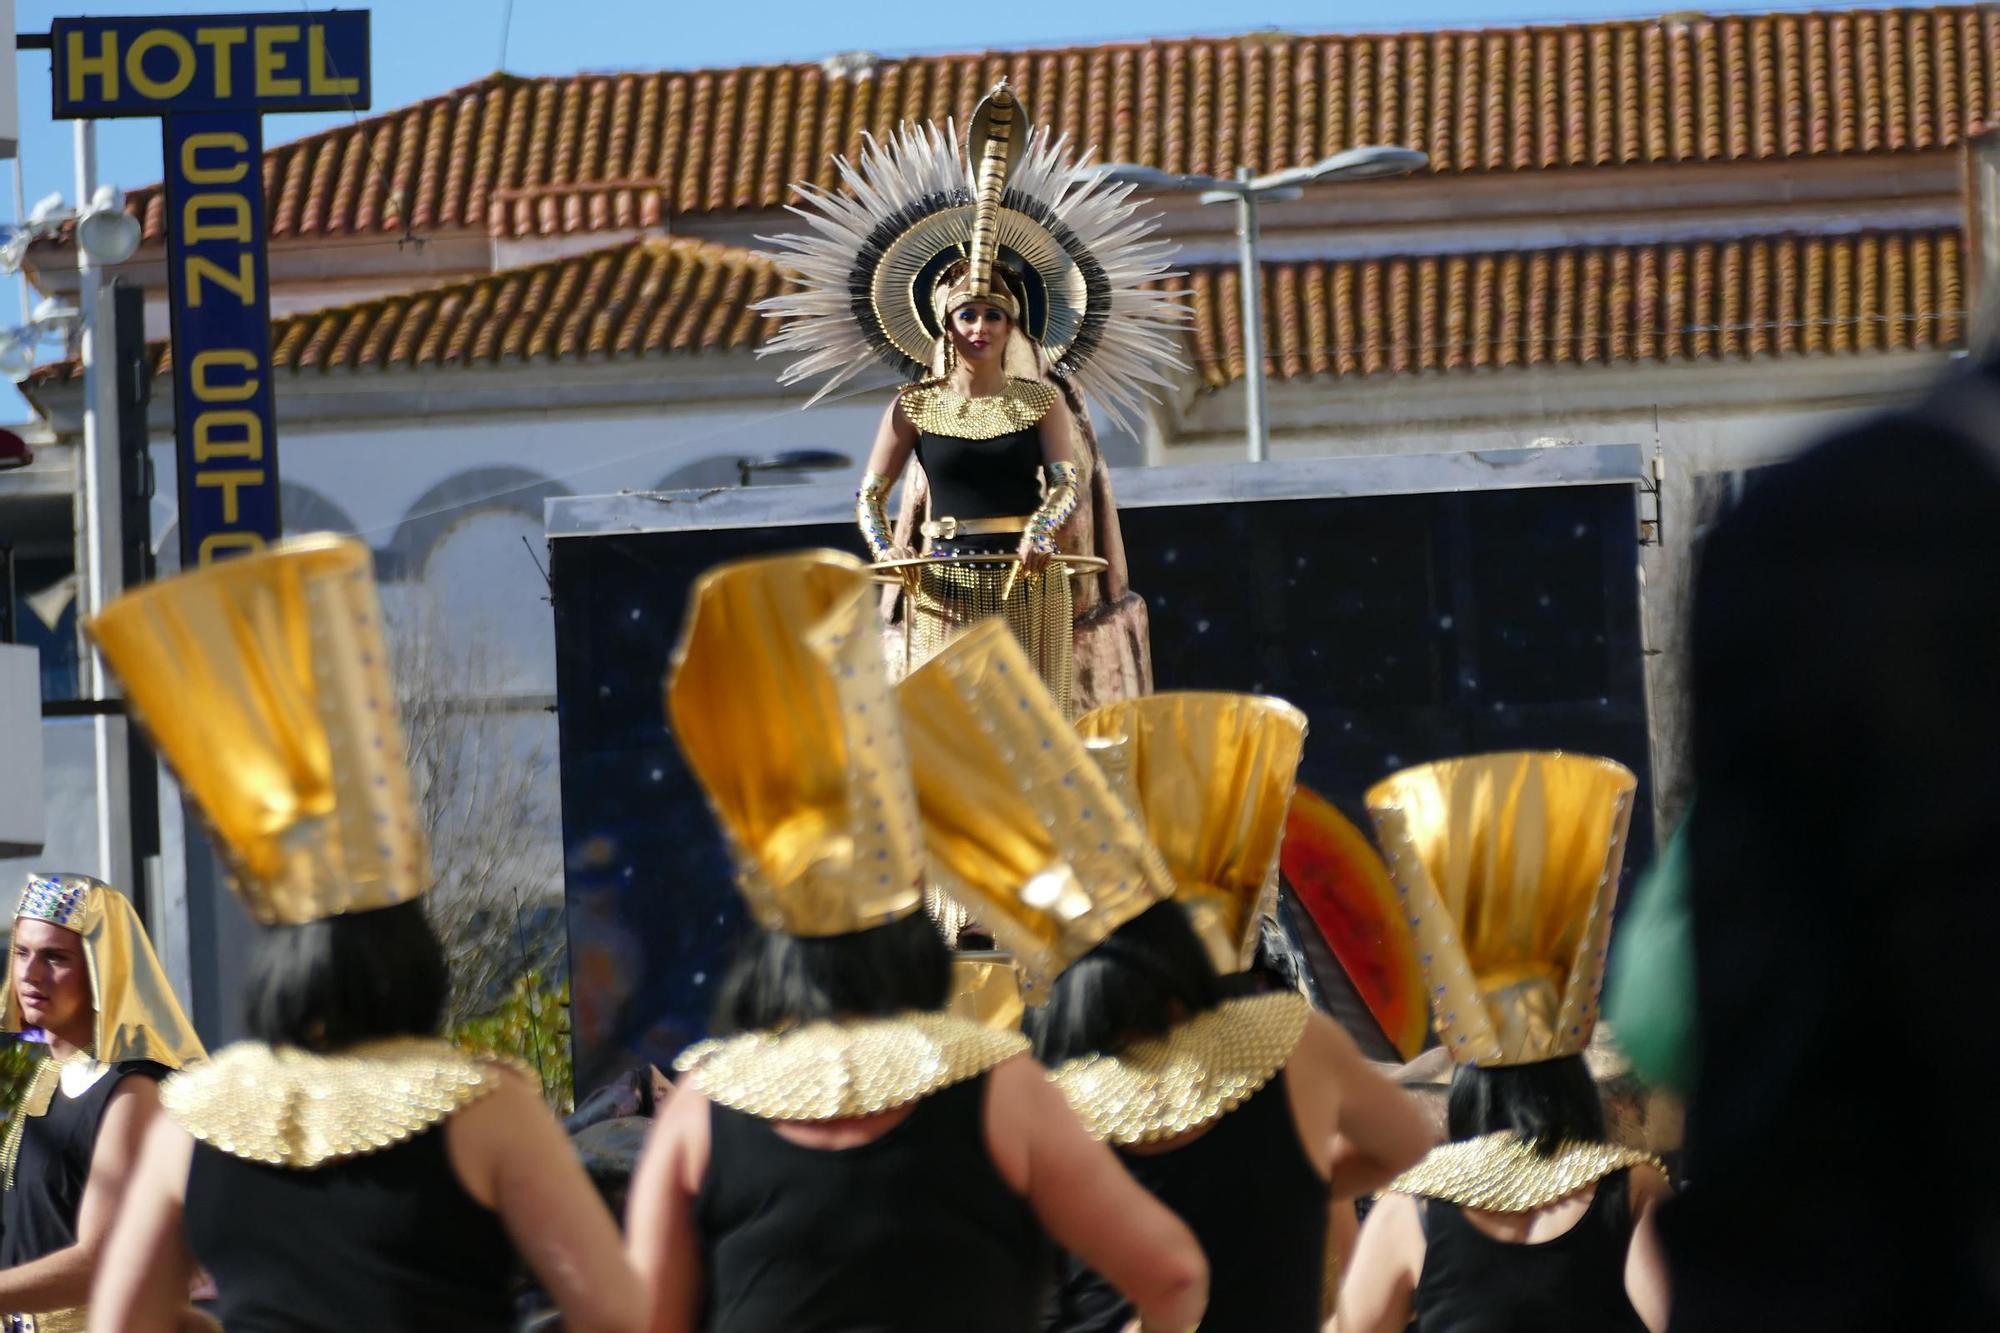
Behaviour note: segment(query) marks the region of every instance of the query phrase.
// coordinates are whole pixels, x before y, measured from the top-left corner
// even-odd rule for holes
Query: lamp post
[[[1259,462],[1268,460],[1269,446],[1266,422],[1261,270],[1258,252],[1260,204],[1293,201],[1301,196],[1306,185],[1406,174],[1427,165],[1427,153],[1406,147],[1371,145],[1351,148],[1309,165],[1258,175],[1240,166],[1233,178],[1202,175],[1181,175],[1138,164],[1114,163],[1100,169],[1101,177],[1152,192],[1196,193],[1203,204],[1232,203],[1236,205],[1245,365],[1246,419],[1249,459]]]
[[[65,209],[59,195],[43,199],[0,245],[0,272],[18,271],[33,240],[55,234],[64,223],[75,223],[78,300],[73,308],[50,296],[36,306],[21,329],[0,332],[0,371],[19,381],[33,371],[36,343],[53,333],[75,328],[83,382],[83,436],[78,477],[77,558],[79,626],[117,596],[123,585],[122,505],[114,312],[105,284],[107,269],[129,259],[142,239],[139,221],[125,212],[116,188],[97,185],[95,122],[80,119],[75,126],[76,211]],[[125,720],[106,707],[92,711],[97,827],[97,870],[107,881],[135,892],[129,814],[129,770]],[[116,698],[115,684],[87,642],[83,646],[83,695],[91,702]]]
[[[124,210],[103,208],[116,198],[113,191],[98,199],[95,122],[80,119],[75,126],[77,224],[76,243],[84,404],[80,481],[82,526],[79,629],[120,594],[123,583],[123,494],[120,465],[114,303],[108,297],[105,269],[130,257],[138,242],[140,227]],[[98,862],[107,880],[143,902],[146,896],[135,875],[130,819],[130,770],[125,718],[105,712],[93,714]],[[83,647],[84,686],[90,700],[115,699],[117,684],[87,640]]]

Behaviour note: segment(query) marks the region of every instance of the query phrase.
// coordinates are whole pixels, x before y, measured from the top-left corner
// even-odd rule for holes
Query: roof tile
[[[1962,343],[1961,233],[1953,228],[1834,235],[1764,235],[1707,241],[1265,265],[1266,366],[1271,377],[1285,380],[1528,366],[1722,360],[1774,355],[1831,354],[1950,348]],[[1219,390],[1244,373],[1238,273],[1220,266],[1191,274],[1194,363],[1204,386]]]
[[[1956,228],[1823,235],[1774,234],[1701,241],[1268,264],[1265,268],[1266,369],[1276,379],[1342,378],[1520,367],[1654,363],[1951,348],[1963,342],[1962,235]],[[272,324],[273,364],[295,371],[491,365],[532,358],[568,362],[754,348],[774,329],[752,306],[781,289],[783,272],[765,255],[688,239],[644,238],[490,276],[282,318]],[[1219,390],[1243,374],[1238,272],[1232,265],[1192,273],[1192,357],[1201,386]],[[77,378],[74,361],[37,369],[29,389]],[[150,346],[156,372],[169,364],[166,343]]]
[[[1402,142],[1428,151],[1437,174],[1915,151],[1956,145],[2000,107],[2000,18],[1978,5],[1937,7],[1646,20],[1379,36],[1245,36],[877,61],[863,77],[831,73],[816,64],[526,79],[500,74],[432,99],[269,150],[266,175],[272,235],[297,237],[481,227],[506,235],[550,235],[658,225],[664,215],[781,206],[792,179],[834,184],[831,154],[857,152],[863,132],[883,135],[904,120],[964,116],[990,81],[1007,73],[1033,110],[1109,160],[1139,160],[1179,172],[1227,173],[1240,164],[1262,171],[1305,162],[1360,143]],[[150,240],[164,235],[164,204],[156,185],[129,196]]]

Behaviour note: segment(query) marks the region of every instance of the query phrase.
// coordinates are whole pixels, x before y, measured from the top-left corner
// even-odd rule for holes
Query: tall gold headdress
[[[954,123],[904,125],[884,143],[867,136],[857,162],[836,159],[844,190],[796,185],[809,231],[770,238],[796,287],[759,307],[785,324],[762,351],[793,358],[780,377],[785,384],[825,377],[812,402],[873,365],[884,365],[909,381],[929,377],[946,315],[969,300],[985,300],[1006,308],[1047,367],[1122,420],[1179,368],[1180,293],[1163,288],[1174,246],[1156,237],[1158,218],[1140,216],[1129,185],[1110,183],[1046,129],[1030,129],[1025,109],[1003,80],[975,109],[962,157]]]
[[[180,1070],[205,1058],[204,1048],[180,1006],[132,904],[122,893],[94,878],[79,874],[30,872],[13,918],[42,920],[76,933],[82,942],[96,1015],[92,1053],[98,1062],[149,1061]],[[21,1031],[23,1016],[10,967],[0,1029]]]
[[[1125,741],[1114,762],[1128,772],[1129,798],[1176,881],[1176,892],[1221,972],[1246,968],[1254,957],[1261,918],[1275,908],[1279,856],[1306,732],[1305,714],[1281,699],[1236,693],[1176,692],[1120,701],[1096,709],[1079,720],[1076,728],[1087,738]]]
[[[1591,1037],[1636,782],[1633,773],[1609,759],[1559,753],[1513,752],[1438,761],[1400,772],[1373,787],[1366,796],[1428,978],[1436,1030],[1454,1060],[1486,1066],[1518,1065],[1581,1053]]]
[[[994,617],[974,626],[899,685],[898,693],[932,876],[1013,954],[1030,1000],[1038,999],[1059,972],[1131,918],[1172,894],[1172,884],[1159,855],[1046,690],[1004,621]]]
[[[426,892],[432,879],[427,849],[416,815],[369,550],[359,540],[320,533],[155,583],[119,598],[88,627],[166,762],[204,814],[250,914],[263,924],[292,924],[404,903]]]
[[[666,687],[666,707],[677,740],[705,790],[737,860],[740,887],[760,924],[804,937],[843,934],[891,922],[919,909],[922,902],[922,840],[893,696],[889,690],[867,568],[851,557],[829,550],[734,561],[711,570],[696,581]]]
[[[1017,321],[1021,313],[1020,304],[995,277],[1002,203],[1010,175],[1021,160],[1025,127],[1018,125],[1019,104],[1004,80],[976,108],[968,138],[968,157],[972,172],[973,209],[964,276],[956,283],[941,287],[935,307],[940,318],[968,302],[985,301],[1003,305]]]

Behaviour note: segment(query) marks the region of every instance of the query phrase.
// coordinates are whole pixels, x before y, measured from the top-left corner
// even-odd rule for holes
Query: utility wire
[[[396,208],[404,224],[403,234],[395,240],[398,248],[411,247],[422,250],[429,238],[416,233],[409,220],[413,201],[398,193],[376,147],[382,135],[371,136],[363,131],[362,136],[370,164],[380,181],[384,194]],[[360,111],[349,96],[342,96],[345,108],[350,116],[351,128],[361,130]],[[330,74],[337,79],[340,75],[338,63],[329,52],[327,59]],[[301,12],[309,16],[313,13],[307,0],[299,0]]]
[[[514,0],[502,0],[503,9],[497,69],[505,73],[508,64],[511,29],[514,11]]]

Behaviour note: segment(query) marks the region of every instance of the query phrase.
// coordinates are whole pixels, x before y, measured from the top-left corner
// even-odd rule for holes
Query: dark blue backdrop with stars
[[[1306,711],[1311,727],[1300,778],[1367,827],[1360,793],[1391,770],[1438,757],[1510,748],[1561,748],[1613,756],[1642,777],[1626,868],[1628,880],[1652,847],[1632,488],[1618,485],[1132,509],[1120,512],[1134,585],[1149,601],[1156,689],[1209,688],[1277,693]],[[578,1093],[643,1060],[662,1066],[703,1031],[717,980],[744,919],[720,838],[664,723],[662,683],[692,577],[711,564],[740,556],[819,545],[856,549],[850,524],[609,535],[553,542],[562,790]]]

